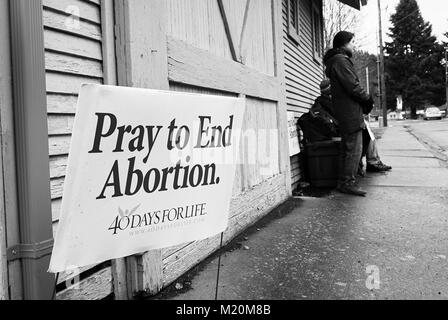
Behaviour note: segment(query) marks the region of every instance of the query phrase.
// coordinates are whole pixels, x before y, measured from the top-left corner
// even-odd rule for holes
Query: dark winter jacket
[[[373,98],[361,87],[359,79],[355,71],[353,62],[347,53],[342,49],[331,49],[326,54],[324,58],[324,62],[326,66],[326,74],[331,82],[331,87],[334,115],[340,126],[341,133],[350,134],[365,128],[363,113],[363,109],[369,109],[373,104]]]
[[[333,119],[334,117],[334,112],[333,103],[331,97],[332,96],[322,95],[316,99],[312,108],[311,107],[311,111],[316,112],[320,112],[322,108],[326,113],[328,113]]]

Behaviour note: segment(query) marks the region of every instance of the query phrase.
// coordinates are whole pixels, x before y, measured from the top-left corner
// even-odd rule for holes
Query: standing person
[[[339,124],[339,128],[342,136],[340,161],[340,170],[338,186],[338,190],[342,193],[359,196],[366,196],[367,193],[359,188],[356,184],[356,176],[362,155],[363,139],[362,130],[366,128],[364,120],[364,108],[369,109],[373,106],[373,99],[361,86],[352,61],[354,47],[353,42],[354,34],[346,31],[342,31],[335,35],[333,43],[333,47],[325,54],[324,61],[326,68],[326,74],[331,82],[331,89],[334,112],[335,117]]]
[[[318,114],[322,119],[326,119],[326,125],[329,129],[327,134],[327,139],[334,137],[339,136],[339,125],[337,121],[334,117],[334,111],[331,93],[331,85],[330,80],[324,79],[320,85],[321,95],[316,99],[313,106],[310,111],[312,114]],[[363,131],[363,151],[362,155],[366,157],[367,167],[367,172],[372,173],[380,173],[392,170],[392,167],[384,164],[381,160],[376,142],[376,140],[368,122],[364,120],[366,127]],[[361,160],[359,168],[358,175],[365,176],[362,162]]]

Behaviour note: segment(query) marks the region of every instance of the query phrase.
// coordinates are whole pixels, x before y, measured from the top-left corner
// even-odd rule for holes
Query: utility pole
[[[377,74],[378,92],[378,97],[380,104],[380,105],[376,105],[376,111],[378,114],[379,117],[379,111],[381,106],[381,84],[380,67],[380,63],[379,52],[377,55]]]
[[[369,71],[369,66],[367,66],[365,72],[366,70],[366,89],[368,94],[370,94],[370,86]]]
[[[380,87],[381,89],[380,94],[381,94],[380,98],[383,117],[383,121],[384,127],[388,127],[387,114],[387,104],[386,97],[385,74],[384,51],[382,32],[382,19],[381,0],[378,0],[379,25],[379,38],[380,60]]]
[[[445,75],[446,75],[445,79],[446,83],[446,107],[448,108],[448,46],[446,46],[445,49]],[[446,110],[448,111],[448,109]]]
[[[370,94],[370,85],[369,70],[369,66],[366,66],[366,71],[365,69],[366,75],[366,89],[368,94]],[[369,113],[368,118],[369,123],[371,120],[371,116]]]
[[[379,47],[380,46],[377,46],[376,63],[377,71],[376,69],[377,81],[377,87],[378,87],[376,95],[377,95],[379,103],[375,103],[375,109],[378,116],[379,117],[380,116],[381,100],[381,86],[380,67]],[[376,40],[377,44],[379,44],[379,40],[378,37],[379,33],[378,29],[376,33]]]

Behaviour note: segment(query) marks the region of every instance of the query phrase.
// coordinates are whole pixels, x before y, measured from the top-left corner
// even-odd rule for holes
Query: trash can
[[[308,179],[312,187],[323,188],[327,187],[332,188],[337,187],[339,167],[339,156],[341,144],[339,139],[325,141],[305,144],[305,158]]]

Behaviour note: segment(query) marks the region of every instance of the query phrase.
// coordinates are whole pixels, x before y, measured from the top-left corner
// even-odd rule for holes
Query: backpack
[[[298,123],[303,132],[303,136],[305,141],[311,143],[325,141],[340,136],[336,120],[323,108],[317,103],[316,103],[310,111],[302,116],[298,121]]]

